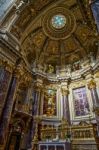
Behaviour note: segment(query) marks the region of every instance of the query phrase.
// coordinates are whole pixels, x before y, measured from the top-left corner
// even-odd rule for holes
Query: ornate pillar
[[[34,105],[33,106],[33,110],[32,115],[36,116],[40,115],[40,102],[41,104],[40,100],[41,102],[42,88],[43,83],[42,79],[37,78],[36,82],[33,88],[33,96],[32,94],[33,98],[33,101]]]
[[[38,88],[39,87],[34,87],[33,92],[33,102],[32,115],[35,116],[39,114],[39,100],[40,92]]]
[[[5,102],[5,103],[2,114],[0,121],[0,144],[3,145],[4,145],[7,139],[7,136],[9,128],[9,124],[11,116],[13,106],[14,102],[14,98],[15,92],[17,85],[17,77],[18,77],[16,73],[18,72],[17,68],[14,68],[10,82],[6,97]]]
[[[97,129],[98,135],[99,137],[99,100],[98,95],[96,89],[96,82],[93,80],[92,80],[88,83],[88,87],[91,93],[91,95],[93,103],[93,110],[95,113],[97,124]]]
[[[39,91],[38,87],[34,86],[36,87],[33,87],[32,96],[31,101],[32,99],[32,118],[30,124],[29,135],[27,140],[27,144],[26,144],[28,148],[32,148],[32,140],[34,139],[35,135],[35,133],[37,138],[37,134],[38,126],[35,120],[35,117],[38,116],[39,110],[39,105],[38,107],[39,101]]]
[[[96,84],[94,80],[92,80],[88,83],[88,87],[91,93],[93,104],[93,109],[96,110],[94,109],[99,108],[99,100],[98,95],[96,89]]]
[[[4,62],[0,61],[0,119],[2,114],[2,113],[5,102],[6,96],[10,82],[10,81],[12,74],[11,76],[12,72],[11,74],[12,71],[11,66],[8,66],[7,62]]]
[[[34,144],[38,144],[36,143],[38,140],[38,126],[40,111],[40,103],[42,91],[42,85],[41,84],[39,85],[37,81],[33,88],[32,97],[32,115],[33,119],[32,117],[31,122],[29,133],[27,145],[27,147],[33,149],[31,148],[35,145]],[[32,139],[33,140],[33,146],[32,143]]]
[[[38,125],[41,121],[43,119],[39,116],[35,117],[34,116],[35,129],[35,133],[33,138],[32,149],[36,149],[37,150],[38,148]]]
[[[43,110],[44,98],[44,91],[42,87],[41,92],[40,101],[40,103],[39,107],[40,105],[39,109],[40,115],[43,115]]]
[[[70,125],[70,114],[69,105],[68,96],[69,92],[68,89],[67,89],[64,87],[62,87],[62,91],[63,103],[63,119],[67,120],[67,121]]]

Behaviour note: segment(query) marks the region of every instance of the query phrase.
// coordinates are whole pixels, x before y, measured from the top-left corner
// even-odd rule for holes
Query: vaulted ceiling
[[[39,64],[43,66],[45,64],[49,65],[50,64],[54,66],[59,66],[63,65],[72,64],[82,59],[86,56],[87,57],[90,52],[92,52],[96,53],[98,37],[95,26],[93,17],[90,9],[90,5],[88,4],[86,0],[34,0],[34,1],[25,5],[20,12],[19,16],[18,17],[12,27],[10,31],[14,36],[20,40],[22,53],[27,61],[32,66],[34,63]],[[58,16],[56,15],[61,15],[65,17],[65,23],[63,27],[58,28],[53,25],[52,21],[53,17]]]

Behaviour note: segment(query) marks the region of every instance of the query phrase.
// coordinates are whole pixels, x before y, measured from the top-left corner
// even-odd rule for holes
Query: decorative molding
[[[61,6],[57,6],[57,7],[52,8],[46,12],[46,13],[42,21],[43,31],[44,29],[45,34],[51,38],[52,39],[58,40],[61,39],[65,39],[69,37],[75,30],[76,26],[76,21],[74,16],[72,12],[71,14],[71,11],[65,7]],[[64,15],[66,18],[66,23],[64,27],[60,29],[57,29],[53,28],[52,24],[51,23],[52,17],[56,15],[59,15],[57,14]]]

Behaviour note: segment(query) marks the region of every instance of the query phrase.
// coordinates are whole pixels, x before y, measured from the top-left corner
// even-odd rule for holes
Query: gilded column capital
[[[26,85],[30,86],[32,81],[32,79],[30,75],[29,74],[25,74],[24,76],[24,80],[26,84]]]
[[[35,91],[40,92],[40,87],[35,85],[33,88]]]
[[[99,71],[97,71],[94,75],[95,78],[99,78]]]
[[[5,60],[0,60],[0,66],[7,70],[8,71],[12,73],[14,69],[14,65],[9,62]]]
[[[96,86],[96,82],[93,80],[91,80],[88,84],[88,88],[90,89],[94,89]]]
[[[29,86],[32,84],[32,78],[31,74],[28,73],[30,72],[28,72],[21,67],[20,66],[16,68],[15,73],[16,77],[18,77],[19,81],[20,81],[26,85]]]
[[[18,79],[22,77],[20,76],[23,76],[23,73],[21,69],[21,68],[18,67],[14,69],[14,76],[18,78]]]
[[[95,107],[93,111],[94,111],[97,116],[99,116],[99,107]]]
[[[37,116],[39,115],[35,116],[34,115],[34,120],[36,123],[40,123],[42,120],[42,116]]]
[[[42,91],[43,93],[44,90],[42,85],[40,84],[35,84],[33,88],[37,91]]]
[[[5,67],[7,63],[7,61],[0,59],[0,66],[1,66]]]
[[[65,88],[62,87],[61,90],[63,96],[68,96],[69,92],[69,90]]]

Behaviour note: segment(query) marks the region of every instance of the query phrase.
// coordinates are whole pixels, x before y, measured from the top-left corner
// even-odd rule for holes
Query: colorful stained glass
[[[91,7],[93,14],[93,15],[95,19],[95,21],[99,32],[99,0],[95,0],[92,4]]]
[[[84,116],[89,114],[90,110],[89,109],[89,105],[86,92],[86,88],[84,87],[80,87],[82,88],[74,89],[73,92],[73,98],[74,102],[75,116]]]
[[[66,23],[66,17],[64,15],[60,14],[53,16],[51,20],[52,26],[57,29],[60,29],[64,27]]]

